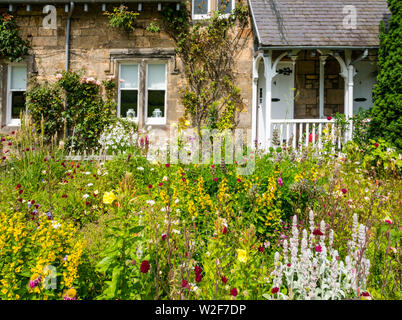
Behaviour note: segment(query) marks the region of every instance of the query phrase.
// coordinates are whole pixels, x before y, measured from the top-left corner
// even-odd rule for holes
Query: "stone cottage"
[[[250,29],[248,43],[236,63],[237,84],[242,91],[243,100],[246,106],[240,117],[240,127],[252,129],[252,141],[257,140],[263,148],[272,144],[273,131],[278,131],[283,142],[297,144],[303,133],[315,130],[319,135],[323,123],[337,112],[345,113],[350,118],[360,107],[368,109],[373,105],[371,91],[376,79],[376,64],[379,41],[379,24],[389,16],[386,0],[248,0],[250,11]],[[130,36],[109,27],[108,19],[103,13],[124,2],[117,0],[51,0],[0,0],[0,13],[8,12],[15,16],[22,31],[22,37],[29,40],[32,47],[31,54],[18,64],[0,60],[0,123],[6,131],[19,125],[18,112],[23,108],[28,75],[34,75],[43,80],[55,80],[56,73],[66,69],[76,70],[85,69],[86,76],[102,80],[113,75],[117,83],[117,114],[122,117],[133,116],[141,127],[150,125],[154,128],[165,130],[185,112],[180,102],[179,90],[185,83],[183,67],[175,52],[174,41],[164,32],[151,33],[144,28],[157,17],[164,6],[189,6],[193,20],[208,19],[208,14],[221,5],[220,0],[194,0],[189,3],[169,0],[125,0],[124,5],[140,13],[137,20],[139,26]],[[227,0],[226,11],[234,8],[236,0]]]

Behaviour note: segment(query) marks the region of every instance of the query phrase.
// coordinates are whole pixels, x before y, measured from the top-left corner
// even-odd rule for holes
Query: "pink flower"
[[[218,180],[218,178],[214,178],[214,181],[217,182]]]
[[[278,179],[278,184],[281,188],[283,184],[283,181],[280,176]]]
[[[56,79],[61,79],[62,78],[62,74],[58,73],[57,75],[56,73]]]
[[[377,148],[380,146],[378,145],[380,144],[376,143],[373,145]]]
[[[329,116],[327,118],[328,121],[332,120],[332,118],[333,117]]]
[[[241,181],[240,177],[239,179],[238,177],[237,182],[240,183]]]
[[[346,194],[347,193],[347,189],[344,188],[341,190],[343,194]]]
[[[318,252],[322,252],[322,247],[319,245],[318,245],[314,247],[315,251]]]
[[[171,167],[170,166],[169,162],[168,164],[165,164],[166,169],[167,168]]]

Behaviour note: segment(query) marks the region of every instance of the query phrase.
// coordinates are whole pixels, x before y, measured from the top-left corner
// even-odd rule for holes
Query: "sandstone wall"
[[[144,30],[151,21],[157,21],[159,14],[156,3],[143,3],[141,12],[137,20],[138,26],[132,34],[128,35],[121,31],[109,27],[108,19],[101,10],[101,4],[94,4],[88,3],[88,13],[83,10],[83,4],[76,4],[71,18],[70,49],[70,70],[84,70],[86,76],[102,80],[111,75],[118,76],[116,58],[152,59],[155,54],[166,59],[168,64],[167,91],[167,124],[174,122],[184,113],[183,107],[180,103],[179,91],[186,83],[181,62],[173,53],[174,43],[167,34],[163,32],[154,33]],[[66,61],[65,48],[66,25],[68,14],[61,5],[57,5],[57,30],[43,29],[42,22],[46,14],[42,13],[43,5],[31,5],[31,11],[27,13],[25,5],[14,5],[15,9],[13,14],[22,30],[22,37],[29,40],[32,46],[32,54],[28,68],[30,73],[37,76],[40,80],[54,81],[57,73],[64,70]],[[241,88],[246,108],[241,116],[241,127],[249,127],[252,123],[250,109],[252,93],[251,94],[252,56],[253,45],[251,33],[249,33],[248,45],[237,60],[238,80],[237,85]],[[5,110],[5,97],[0,85],[0,102]],[[3,61],[0,78],[4,77],[4,73],[8,65]],[[137,3],[128,5],[130,10],[137,11]],[[7,6],[3,5],[0,9],[0,13],[7,11]],[[114,4],[107,4],[107,10],[112,11]],[[4,115],[0,120],[4,124]]]

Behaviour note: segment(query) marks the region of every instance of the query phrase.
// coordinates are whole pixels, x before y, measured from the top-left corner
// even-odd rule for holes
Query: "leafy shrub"
[[[0,17],[0,58],[7,58],[11,61],[20,61],[23,57],[27,55],[30,48],[28,41],[24,40],[20,37],[20,30],[15,21],[14,17],[7,13],[2,13]]]

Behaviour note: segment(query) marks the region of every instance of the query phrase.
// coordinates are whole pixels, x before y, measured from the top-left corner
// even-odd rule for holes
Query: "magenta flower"
[[[230,291],[230,294],[235,297],[238,295],[238,290],[236,288],[232,288]]]
[[[328,121],[332,120],[332,118],[333,117],[329,116],[327,118]]]
[[[278,179],[278,184],[281,188],[283,184],[283,181],[280,176]]]
[[[321,236],[324,234],[319,230],[321,229],[314,229],[313,234],[313,235],[317,235]]]
[[[318,252],[322,252],[322,247],[319,245],[318,245],[314,247],[315,251]]]
[[[346,194],[347,193],[347,189],[344,188],[341,190],[343,194]]]

